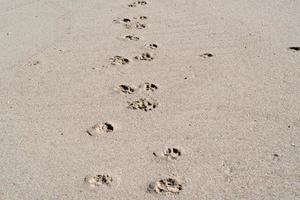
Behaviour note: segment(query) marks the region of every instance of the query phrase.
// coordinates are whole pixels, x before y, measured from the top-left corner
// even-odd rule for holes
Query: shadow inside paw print
[[[206,53],[199,55],[200,57],[205,58],[209,58],[214,57],[214,55],[210,53]]]
[[[113,23],[120,24],[128,25],[133,21],[131,19],[127,18],[118,18],[112,21],[115,22]]]
[[[289,47],[288,50],[296,52],[296,51],[300,51],[300,47]]]
[[[129,102],[129,104],[127,108],[134,110],[139,110],[146,111],[144,112],[150,111],[157,108],[158,104],[158,102],[156,100],[148,98],[141,98],[137,100],[132,102]]]
[[[141,20],[145,20],[149,18],[146,16],[140,16],[139,19]]]
[[[111,64],[114,65],[124,65],[129,64],[130,60],[121,56],[115,56],[112,58],[110,58]]]
[[[148,188],[149,193],[150,192],[153,192],[158,194],[167,195],[176,195],[180,193],[183,189],[183,187],[181,183],[176,179],[172,178],[165,178],[167,179],[162,179],[156,182],[150,184]]]
[[[93,176],[89,175],[85,177],[84,180],[85,183],[92,187],[98,187],[102,185],[111,186],[113,181],[113,178],[109,175],[99,175]]]

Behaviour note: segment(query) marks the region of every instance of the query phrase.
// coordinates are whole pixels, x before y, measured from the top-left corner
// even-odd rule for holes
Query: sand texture
[[[294,0],[105,0],[0,0],[0,200],[196,200],[300,200],[300,1]]]

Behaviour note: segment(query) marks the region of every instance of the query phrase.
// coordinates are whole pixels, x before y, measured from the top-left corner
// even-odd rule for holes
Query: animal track
[[[29,61],[28,66],[35,66],[40,64],[40,61],[39,60],[35,60],[30,62]]]
[[[142,53],[141,55],[133,57],[137,60],[146,61],[151,61],[155,58],[149,53]]]
[[[135,28],[139,29],[143,29],[147,27],[147,25],[145,23],[137,22],[134,24]]]
[[[171,160],[177,160],[181,155],[181,151],[177,148],[168,148],[163,154],[163,156]]]
[[[104,133],[110,133],[114,131],[114,129],[113,125],[107,122],[103,123],[98,123],[93,126],[87,130],[87,133],[91,136],[95,136],[100,135]]]
[[[205,53],[198,56],[201,56],[199,57],[206,58],[213,57],[214,55],[210,53]]]
[[[133,35],[126,35],[125,38],[126,39],[134,41],[136,41],[140,40],[140,37]]]
[[[132,102],[129,102],[129,104],[127,108],[135,110],[141,110],[146,111],[144,112],[150,111],[157,108],[158,104],[158,102],[156,100],[148,98],[141,98],[137,100]]]
[[[145,83],[141,85],[140,84],[140,88],[142,88],[146,91],[152,91],[152,92],[158,89],[158,86],[153,83],[145,82],[147,83]]]
[[[89,175],[84,178],[84,182],[92,187],[98,187],[102,185],[111,186],[113,181],[112,177],[109,175],[99,175],[93,176]]]
[[[145,1],[140,0],[135,2],[134,2],[128,5],[128,7],[132,7],[143,6],[147,5],[147,2]]]
[[[150,49],[157,49],[158,47],[158,45],[154,43],[148,43],[150,44],[147,44],[146,43],[145,48]]]
[[[181,190],[182,192],[183,187],[181,183],[177,180],[173,178],[165,178],[167,179],[162,179],[154,183],[151,183],[148,188],[148,191],[153,192],[158,194],[167,195],[176,195],[180,193]]]
[[[146,16],[140,16],[139,19],[141,20],[145,20],[149,18]]]
[[[288,50],[296,52],[296,51],[300,51],[300,47],[289,47]]]
[[[131,94],[135,92],[135,89],[133,87],[126,85],[119,85],[119,89],[122,93],[127,94]]]
[[[130,60],[121,56],[115,56],[112,58],[110,58],[111,64],[114,65],[124,65],[129,64]]]
[[[126,27],[124,28],[130,29],[134,28],[139,29],[143,29],[147,27],[147,24],[145,23],[143,23],[139,21],[136,20],[138,19],[143,20],[143,21],[149,18],[145,16],[141,16],[137,17],[134,17],[132,20],[128,18],[119,18],[112,21],[115,23],[123,24]]]

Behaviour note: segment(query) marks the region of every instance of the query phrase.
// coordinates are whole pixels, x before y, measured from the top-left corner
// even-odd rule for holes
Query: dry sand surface
[[[300,200],[300,9],[300,2],[296,0],[150,0],[143,1],[113,0],[0,0],[0,187],[0,200],[143,200],[166,199],[196,200]]]

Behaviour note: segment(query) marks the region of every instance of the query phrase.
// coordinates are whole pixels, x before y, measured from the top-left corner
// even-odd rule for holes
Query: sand
[[[275,200],[289,200],[300,199],[300,52],[300,2],[293,0],[276,1],[272,0],[257,1],[251,0],[149,0],[143,1],[117,0],[113,1],[95,0],[0,0],[0,11],[0,196],[0,200],[81,200],[85,199],[94,200],[134,200],[171,199],[194,200]]]

